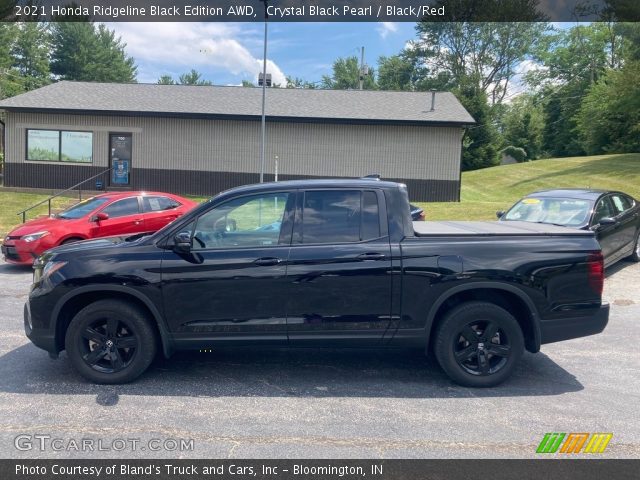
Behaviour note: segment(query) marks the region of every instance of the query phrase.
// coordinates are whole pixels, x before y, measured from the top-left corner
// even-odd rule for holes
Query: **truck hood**
[[[52,248],[45,253],[50,254],[70,253],[82,251],[93,250],[109,247],[120,246],[124,247],[136,243],[142,238],[146,236],[146,234],[136,234],[134,235],[129,235],[105,237],[71,243]]]

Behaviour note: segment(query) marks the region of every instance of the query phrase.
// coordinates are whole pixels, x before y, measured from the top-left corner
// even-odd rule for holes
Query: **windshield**
[[[535,222],[577,227],[585,224],[588,220],[591,208],[590,202],[585,200],[566,198],[524,198],[514,205],[503,217],[504,220]]]
[[[110,199],[106,197],[93,197],[79,203],[60,213],[56,215],[57,218],[70,219],[78,219],[88,214],[100,206],[107,202]]]

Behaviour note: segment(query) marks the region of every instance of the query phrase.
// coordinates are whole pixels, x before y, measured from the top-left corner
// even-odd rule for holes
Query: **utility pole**
[[[268,4],[268,0],[259,0],[264,3],[264,39],[263,62],[262,94],[262,106],[261,129],[261,144],[260,167],[260,183],[263,183],[264,179],[265,161],[266,124],[265,112],[266,94],[266,83],[267,47],[267,34],[268,16],[267,12]]]
[[[359,72],[359,90],[363,90],[363,84],[365,72],[364,59],[364,46],[362,46],[361,51],[361,58]]]

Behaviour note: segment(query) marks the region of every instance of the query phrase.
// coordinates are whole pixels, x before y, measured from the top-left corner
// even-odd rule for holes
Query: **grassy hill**
[[[559,158],[540,160],[526,163],[500,166],[462,173],[462,191],[460,203],[421,203],[427,214],[427,219],[434,220],[454,219],[459,220],[494,220],[496,211],[506,209],[524,195],[541,189],[571,187],[584,187],[621,190],[640,200],[640,154],[619,154],[585,157]]]

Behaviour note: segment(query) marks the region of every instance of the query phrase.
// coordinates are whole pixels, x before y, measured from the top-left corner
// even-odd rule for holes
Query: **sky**
[[[138,66],[138,81],[144,83],[156,83],[160,75],[167,74],[175,78],[193,68],[202,73],[204,78],[218,85],[240,85],[243,79],[256,83],[258,74],[262,70],[264,23],[128,23],[108,23],[127,44],[127,54],[134,57]],[[283,23],[268,24],[268,52],[267,72],[271,73],[275,83],[283,84],[286,76],[298,77],[311,82],[320,81],[322,75],[331,74],[332,63],[339,57],[360,56],[360,48],[365,46],[365,63],[375,68],[379,56],[397,54],[403,49],[407,41],[415,38],[415,23],[402,22],[356,23]]]

